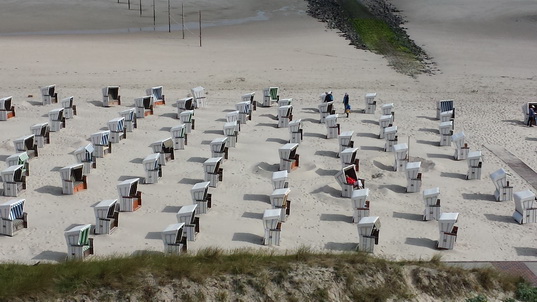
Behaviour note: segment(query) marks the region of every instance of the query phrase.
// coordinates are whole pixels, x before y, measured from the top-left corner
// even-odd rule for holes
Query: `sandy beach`
[[[513,219],[514,201],[496,202],[489,174],[504,167],[514,191],[537,190],[486,147],[501,146],[532,168],[537,168],[535,129],[523,125],[522,104],[534,101],[537,64],[536,16],[537,4],[504,0],[443,2],[419,0],[396,0],[392,2],[406,19],[409,36],[431,56],[438,70],[433,75],[423,74],[413,78],[395,72],[383,57],[353,47],[336,32],[306,14],[306,1],[282,0],[267,2],[207,0],[183,4],[190,28],[183,40],[181,31],[144,31],[154,25],[149,0],[141,18],[136,6],[129,11],[125,1],[58,1],[46,6],[35,0],[21,0],[5,3],[0,11],[0,97],[13,96],[17,117],[0,122],[0,162],[15,152],[13,140],[30,133],[31,125],[48,121],[48,112],[60,104],[42,105],[39,87],[56,83],[58,98],[73,96],[79,114],[66,122],[66,128],[51,134],[51,144],[39,149],[39,157],[31,159],[27,188],[19,197],[26,199],[29,226],[12,237],[0,236],[0,260],[33,263],[40,261],[61,262],[68,253],[63,231],[76,224],[95,224],[93,206],[102,200],[117,198],[116,183],[131,177],[146,177],[141,160],[151,153],[150,143],[170,137],[169,128],[180,124],[174,102],[189,95],[192,87],[203,86],[207,92],[207,106],[195,110],[196,129],[189,135],[186,150],[176,150],[175,160],[167,163],[158,184],[142,184],[143,206],[135,212],[120,212],[119,227],[111,235],[94,235],[95,256],[127,255],[144,250],[164,251],[160,232],[175,221],[180,206],[191,204],[190,188],[203,180],[203,162],[211,156],[209,142],[221,136],[226,116],[245,93],[255,92],[255,101],[262,102],[263,88],[280,86],[280,98],[293,98],[293,119],[302,119],[305,138],[298,148],[300,167],[289,174],[291,214],[282,227],[280,247],[263,246],[263,211],[270,208],[271,174],[279,168],[278,148],[289,141],[289,129],[276,127],[277,106],[256,108],[250,121],[242,125],[236,148],[229,149],[229,159],[223,164],[224,178],[217,188],[210,188],[214,207],[200,217],[201,232],[188,247],[191,252],[205,247],[271,249],[280,252],[306,246],[318,251],[355,251],[359,236],[352,218],[351,200],[343,197],[334,175],[340,170],[338,139],[326,139],[326,126],[319,123],[319,94],[332,90],[342,131],[354,131],[354,145],[359,148],[360,173],[370,191],[371,215],[381,217],[380,239],[373,254],[392,259],[427,259],[438,253],[449,261],[535,260],[537,253],[537,224],[519,224]],[[156,107],[153,115],[139,120],[139,127],[113,147],[113,153],[97,160],[97,166],[88,176],[88,189],[73,195],[62,195],[59,169],[76,162],[72,151],[88,143],[90,134],[107,129],[107,122],[134,105],[134,99],[145,95],[145,89],[162,84],[167,103]],[[392,171],[394,153],[384,151],[384,140],[378,138],[380,105],[393,103],[399,143],[409,143],[410,158],[422,162],[422,190],[439,186],[442,212],[459,212],[458,235],[454,250],[437,251],[438,221],[421,221],[424,207],[422,193],[405,193],[406,181],[404,173]],[[455,146],[439,146],[436,100],[454,99],[456,111],[454,132],[464,131],[471,151],[481,150],[484,157],[481,179],[466,180],[467,161],[454,161]],[[121,106],[102,107],[101,89],[108,85],[120,85]],[[362,114],[365,93],[378,93],[376,114]],[[156,1],[159,11],[157,27],[167,28],[166,1]],[[342,97],[348,92],[353,111],[347,119],[343,112]],[[199,9],[203,12],[202,48],[196,24]],[[172,6],[176,21],[180,19],[181,3]],[[0,195],[0,203],[13,199]]]

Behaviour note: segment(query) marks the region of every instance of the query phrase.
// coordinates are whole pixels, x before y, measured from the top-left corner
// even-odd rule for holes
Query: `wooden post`
[[[153,16],[154,30],[156,30],[156,17],[155,4],[155,0],[153,0]]]
[[[171,32],[171,22],[170,7],[170,0],[168,0],[168,13],[169,29],[170,34]]]
[[[139,3],[139,8],[140,16],[142,16],[142,1],[140,0]]]
[[[200,47],[202,47],[202,32],[201,23],[202,25],[201,20],[201,9],[199,12],[199,35],[200,43]]]
[[[130,0],[128,0],[128,8],[130,11]]]
[[[182,4],[181,17],[182,15],[182,38],[185,39],[184,23],[184,1]]]
[[[410,135],[408,138],[407,149],[408,160],[410,163]]]

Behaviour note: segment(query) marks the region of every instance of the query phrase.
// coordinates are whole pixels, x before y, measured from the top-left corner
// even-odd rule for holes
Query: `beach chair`
[[[119,93],[120,91],[120,87],[118,86],[107,86],[103,88],[102,87],[103,102],[102,100],[103,106],[104,107],[108,107],[112,105],[121,105],[121,97]]]
[[[507,179],[507,173],[502,167],[500,169],[490,174],[490,177],[496,188],[494,195],[497,202],[498,201],[511,201],[513,198],[513,187],[509,185],[509,181]]]
[[[394,171],[405,171],[406,165],[407,164],[409,160],[408,155],[408,145],[405,143],[400,143],[402,144],[397,144],[393,145],[393,150],[395,159],[394,164]]]
[[[442,112],[453,111],[452,115],[453,115],[454,118],[454,109],[455,111],[454,105],[454,101],[451,99],[447,100],[443,100],[437,101],[437,107],[436,114],[436,118],[440,120]]]
[[[351,200],[351,204],[353,212],[353,223],[357,223],[364,217],[368,217],[370,214],[370,202],[368,199],[369,189],[365,188],[365,189],[352,190]]]
[[[90,255],[94,254],[93,242],[93,238],[88,237],[90,236],[91,224],[85,224],[76,226],[75,226],[68,230],[64,233],[66,240],[68,249],[67,256],[67,260],[82,260]]]
[[[522,106],[522,112],[524,119],[524,125],[526,125],[528,124],[529,114],[529,109],[532,105],[536,107],[537,109],[537,102],[527,102],[529,103],[524,103]]]
[[[520,224],[533,223],[537,223],[537,207],[536,196],[531,190],[525,190],[514,193],[515,209],[513,214],[513,218]]]
[[[60,174],[62,181],[62,193],[66,195],[71,195],[77,192],[87,189],[87,178],[85,174],[84,176],[83,169],[83,164],[78,163],[76,164],[69,165],[60,169]]]
[[[303,132],[301,119],[299,119],[294,121],[290,121],[288,125],[289,126],[290,138],[290,143],[295,143],[299,144],[302,142],[303,138]]]
[[[95,234],[111,234],[118,226],[118,222],[120,205],[117,199],[111,199],[109,200],[104,200],[95,205],[94,210],[96,220],[95,231],[94,229]]]
[[[153,87],[146,89],[146,94],[152,96],[153,100],[153,104],[156,106],[161,105],[165,105],[165,96],[163,93],[163,86],[155,86],[157,87]]]
[[[7,167],[21,165],[23,166],[22,171],[24,176],[29,176],[30,171],[29,166],[29,157],[27,153],[28,152],[21,152],[8,156],[6,160]]]
[[[171,224],[164,229],[161,234],[164,245],[164,250],[165,254],[179,254],[187,252],[187,239],[184,234],[184,230],[185,224],[183,223],[174,223],[176,224]]]
[[[393,115],[381,115],[381,117],[379,119],[379,125],[380,129],[379,134],[379,138],[382,139],[384,138],[385,129],[392,126],[393,124]]]
[[[296,152],[299,145],[295,143],[289,143],[279,148],[279,154],[280,162],[279,169],[280,171],[285,170],[290,173],[293,170],[299,167],[299,156]]]
[[[11,118],[15,117],[15,108],[12,104],[12,96],[10,96],[6,97],[0,98],[0,121],[5,121]]]
[[[354,141],[352,141],[352,137],[354,133],[354,131],[345,131],[338,135],[339,148],[338,157],[342,156],[339,154],[346,149],[355,147],[354,146]]]
[[[50,129],[49,124],[50,123],[46,122],[44,123],[36,124],[31,126],[30,129],[33,134],[34,134],[35,142],[36,146],[40,148],[44,147],[45,144],[50,144]]]
[[[73,105],[74,98],[75,97],[71,96],[61,100],[61,105],[64,109],[64,117],[67,119],[72,119],[77,113],[76,105]]]
[[[50,131],[53,132],[57,132],[59,131],[66,126],[65,117],[63,116],[64,108],[58,108],[50,111],[48,115],[49,115],[49,119]]]
[[[197,204],[193,204],[182,206],[176,215],[178,223],[184,223],[184,232],[188,241],[195,241],[197,235],[200,231],[200,224],[199,217],[196,217],[196,212]]]
[[[448,111],[444,111],[440,113],[440,122],[447,122],[451,121],[452,123],[452,129],[454,129],[454,116],[455,118],[454,110],[450,110]]]
[[[187,145],[187,139],[186,128],[185,124],[181,124],[173,127],[170,130],[172,137],[174,150],[184,150],[184,146]]]
[[[195,119],[193,118],[194,114],[194,111],[192,110],[187,110],[180,113],[180,120],[184,125],[185,123],[185,130],[187,134],[192,132],[190,131],[194,129],[195,129]]]
[[[336,138],[340,135],[340,125],[338,122],[338,114],[334,114],[327,116],[325,119],[325,124],[327,131],[327,139]]]
[[[0,174],[2,178],[4,191],[3,190],[3,195],[9,197],[16,197],[20,195],[26,188],[26,177],[23,172],[23,165],[15,165],[7,168],[1,171]]]
[[[407,181],[407,183],[406,192],[411,193],[418,192],[421,190],[422,178],[422,173],[420,173],[421,162],[408,162],[406,165],[405,170]]]
[[[119,143],[121,139],[126,139],[126,133],[127,131],[125,127],[125,118],[123,117],[118,117],[111,120],[109,120],[107,124],[110,131],[110,142],[115,143]]]
[[[342,189],[341,195],[342,197],[351,198],[352,196],[353,190],[360,189],[365,189],[365,179],[358,178],[356,171],[355,165],[350,165],[343,168],[336,173],[335,177]]]
[[[285,169],[284,171],[279,171],[273,172],[272,177],[272,186],[274,190],[279,189],[288,188],[289,186],[288,177],[288,173]]]
[[[140,178],[133,178],[131,179],[127,179],[117,184],[117,188],[119,197],[119,210],[123,212],[132,212],[138,210],[142,205],[142,192],[137,190],[138,185]]]
[[[263,90],[264,97],[263,98],[263,107],[268,107],[272,106],[273,103],[277,103],[279,99],[279,87],[270,87]]]
[[[293,117],[292,110],[293,112],[293,107],[292,105],[288,105],[286,106],[282,106],[278,107],[278,128],[286,128],[289,126],[289,122],[291,122]]]
[[[392,126],[384,129],[385,145],[385,149],[384,147],[385,152],[392,152],[393,150],[393,146],[397,144],[398,140],[397,131],[397,126]]]
[[[166,162],[167,162],[175,159],[174,154],[174,145],[173,141],[171,137],[155,142],[150,145],[154,153],[159,153],[160,155],[160,163],[165,166]]]
[[[217,157],[221,157],[226,160],[228,159],[228,154],[229,148],[227,147],[228,141],[228,137],[221,137],[219,138],[213,139],[210,143],[211,153],[211,157],[215,158]]]
[[[223,168],[220,167],[222,163],[223,159],[222,157],[213,157],[208,159],[203,163],[204,171],[204,180],[210,182],[210,186],[216,188],[218,184],[218,182],[223,180]]]
[[[90,141],[93,145],[95,150],[94,156],[99,157],[97,158],[102,158],[106,155],[104,154],[108,154],[112,153],[112,147],[110,139],[110,130],[104,130],[106,131],[101,131],[94,133],[90,135]]]
[[[451,146],[453,131],[453,123],[452,121],[448,121],[446,122],[442,122],[439,124],[440,142],[440,146]]]
[[[236,120],[232,122],[226,122],[223,127],[223,131],[226,136],[228,139],[228,146],[231,147],[235,147],[237,142],[239,131],[239,125]]]
[[[381,107],[381,111],[382,115],[392,115],[392,121],[393,121],[395,113],[393,110],[394,108],[394,104],[392,103],[388,103],[390,104],[383,104]]]
[[[154,153],[147,156],[143,159],[143,164],[146,175],[145,183],[148,184],[153,184],[158,183],[158,179],[162,177],[162,163],[160,157],[160,153]]]
[[[94,145],[90,143],[85,146],[80,147],[74,151],[74,154],[78,163],[82,163],[83,167],[83,174],[86,175],[90,174],[91,170],[91,168],[96,168],[96,158],[94,155],[95,150]]]
[[[240,112],[238,110],[234,110],[236,111],[233,111],[226,113],[226,122],[237,122],[239,125],[239,132],[240,130],[240,125],[239,118]]]
[[[191,93],[192,95],[195,108],[207,107],[207,99],[206,95],[205,88],[198,86],[199,87],[191,88]]]
[[[374,253],[374,246],[378,244],[379,238],[380,224],[380,220],[378,216],[368,216],[360,219],[360,220],[357,224],[358,233],[359,237],[359,241],[358,250],[369,253]]]
[[[134,99],[136,111],[136,117],[139,118],[143,118],[147,116],[155,114],[154,113],[154,101],[152,96],[145,96]]]
[[[291,98],[287,98],[283,99],[279,99],[278,104],[280,107],[283,106],[287,106],[292,105],[292,103],[293,99]]]
[[[423,190],[423,196],[425,208],[423,216],[423,220],[426,221],[432,220],[434,219],[438,221],[440,217],[441,213],[440,199],[438,197],[440,193],[440,189],[438,187]]]
[[[47,105],[58,102],[58,99],[57,94],[55,90],[56,89],[56,85],[48,85],[40,88],[41,93],[42,97],[42,105]]]
[[[124,118],[124,126],[127,132],[133,132],[134,129],[137,128],[137,123],[136,108],[130,108],[119,112],[119,116]]]
[[[255,92],[251,92],[249,93],[243,94],[241,97],[241,99],[243,102],[246,101],[250,102],[251,106],[254,112],[257,108],[257,103],[254,99],[255,95]]]
[[[27,214],[24,210],[25,199],[14,199],[0,204],[0,234],[12,237],[16,232],[24,228],[28,228],[27,218]]]
[[[329,102],[323,102],[318,105],[318,109],[320,114],[320,123],[325,123],[325,120],[327,116],[335,114],[335,110],[333,107],[334,100]]]
[[[440,236],[439,240],[437,244],[437,249],[445,250],[449,250],[453,249],[455,243],[457,238],[458,232],[458,227],[454,225],[458,220],[459,213],[442,213],[438,220]]]
[[[282,209],[269,209],[265,210],[263,214],[264,236],[263,241],[263,245],[271,246],[273,245],[280,246],[281,226],[281,221],[280,221],[282,214],[281,215]]]
[[[194,209],[196,214],[207,214],[208,209],[212,207],[212,195],[208,191],[209,186],[211,182],[200,182],[195,184],[191,189],[191,196],[193,203],[198,206]]]
[[[468,157],[467,161],[468,167],[467,177],[465,177],[469,180],[474,179],[481,179],[482,161],[482,156],[481,151],[472,151],[468,153]]]
[[[246,122],[252,118],[252,113],[251,104],[248,100],[244,102],[240,102],[235,105],[236,110],[240,112],[239,113],[238,120],[240,124],[246,124]]]
[[[368,114],[374,114],[376,110],[376,101],[374,100],[377,95],[377,93],[366,93],[365,96],[365,113]]]
[[[24,136],[14,140],[13,143],[14,143],[15,151],[18,153],[23,152],[27,152],[29,158],[38,157],[38,147],[36,144],[35,137],[34,133],[30,135]]]
[[[354,165],[357,172],[359,171],[359,159],[356,158],[358,150],[360,150],[357,148],[347,148],[341,152],[340,155],[340,160],[342,165],[342,169],[350,165]]]
[[[290,215],[290,209],[291,201],[288,196],[289,196],[291,189],[289,188],[282,188],[278,189],[275,189],[270,196],[270,201],[273,209],[281,209],[281,215],[282,215],[280,219],[281,223],[286,221],[286,217]]]
[[[468,154],[470,149],[466,143],[465,142],[465,136],[464,132],[461,132],[453,134],[451,140],[455,143],[456,147],[454,158],[456,160],[465,160],[468,158]]]
[[[194,104],[193,99],[192,97],[185,97],[187,98],[183,98],[176,101],[177,111],[177,116],[178,120],[180,118],[180,114],[185,111],[193,111],[195,108]]]

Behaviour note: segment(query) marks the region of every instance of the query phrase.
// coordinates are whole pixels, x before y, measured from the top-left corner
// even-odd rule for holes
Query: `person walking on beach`
[[[349,101],[349,97],[347,93],[345,93],[343,100],[344,107],[346,115],[347,119],[348,118],[351,110],[351,107]]]
[[[529,114],[527,126],[532,127],[535,123],[535,109],[534,105],[530,105],[529,112]]]

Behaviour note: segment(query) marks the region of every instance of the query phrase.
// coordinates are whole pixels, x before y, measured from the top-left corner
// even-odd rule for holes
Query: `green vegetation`
[[[337,254],[313,252],[306,248],[302,248],[293,253],[279,255],[265,251],[239,250],[227,252],[217,248],[208,248],[193,254],[167,256],[160,253],[145,253],[127,257],[95,258],[84,261],[70,261],[58,264],[41,264],[34,266],[18,264],[0,264],[0,301],[70,299],[75,296],[88,297],[98,300],[111,301],[136,296],[140,301],[148,300],[160,293],[162,287],[177,288],[177,297],[185,301],[202,301],[207,300],[224,301],[272,298],[293,301],[309,300],[318,301],[332,300],[339,296],[354,301],[365,301],[410,300],[417,295],[427,295],[436,299],[445,300],[475,296],[465,301],[486,301],[486,295],[499,291],[523,301],[536,301],[537,289],[521,283],[520,279],[511,277],[491,269],[479,269],[467,270],[442,264],[438,255],[427,261],[406,261],[398,262],[377,258],[360,252]]]

